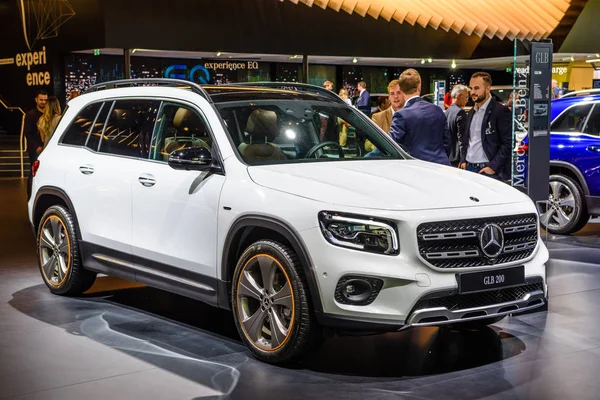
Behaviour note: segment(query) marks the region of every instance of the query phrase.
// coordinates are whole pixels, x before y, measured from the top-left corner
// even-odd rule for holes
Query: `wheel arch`
[[[576,166],[570,163],[563,161],[550,161],[550,175],[558,174],[567,176],[575,180],[579,184],[583,191],[583,196],[589,196],[590,194],[588,186],[584,176]]]
[[[314,312],[321,313],[323,309],[316,279],[316,274],[309,253],[297,232],[285,222],[272,217],[257,215],[246,215],[237,219],[232,225],[227,235],[223,248],[221,267],[221,280],[226,282],[228,289],[227,299],[219,299],[220,307],[230,308],[230,296],[231,284],[238,258],[249,245],[260,239],[270,239],[279,241],[288,246],[295,252],[299,259],[309,287],[311,301]]]
[[[37,232],[42,217],[45,211],[50,207],[54,205],[60,205],[66,207],[69,211],[74,219],[76,232],[78,240],[81,240],[81,233],[75,209],[68,195],[61,188],[50,186],[44,186],[37,191],[32,211],[34,232]]]

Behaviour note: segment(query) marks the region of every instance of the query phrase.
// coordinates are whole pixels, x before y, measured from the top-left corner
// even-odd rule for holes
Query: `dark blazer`
[[[27,140],[27,151],[29,154],[31,164],[37,159],[37,154],[36,149],[39,147],[43,147],[43,143],[37,125],[39,118],[44,114],[38,110],[36,106],[26,114],[24,125],[24,135]]]
[[[467,114],[462,108],[455,104],[452,104],[445,112],[449,133],[450,131],[450,154],[449,156],[450,162],[455,164],[466,157],[460,154],[461,147],[460,144],[461,140],[465,133]]]
[[[448,156],[450,149],[450,139],[445,116],[441,108],[418,97],[416,97],[393,115],[392,124],[390,131],[391,137],[398,143],[404,146],[413,157],[423,160],[446,165],[451,165]]]
[[[512,121],[512,115],[510,110],[492,98],[486,110],[482,123],[481,132],[483,149],[488,159],[490,160],[488,166],[496,172],[504,180],[510,179],[511,163],[512,133],[511,125]],[[466,132],[461,141],[461,163],[466,162],[466,158],[469,142],[471,121],[473,117],[475,110],[471,109],[467,116]]]
[[[369,107],[370,105],[370,93],[365,89],[360,94],[358,98],[356,103],[356,107]]]

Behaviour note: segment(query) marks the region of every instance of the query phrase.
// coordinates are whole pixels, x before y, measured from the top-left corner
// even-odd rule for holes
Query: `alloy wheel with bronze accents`
[[[41,270],[47,282],[51,285],[57,287],[61,286],[67,278],[71,267],[71,254],[70,247],[71,243],[68,231],[62,220],[57,215],[49,215],[42,224],[40,230],[40,236],[38,246],[38,251],[40,262]]]
[[[291,280],[280,262],[272,256],[267,254],[258,254],[249,259],[244,265],[237,282],[237,311],[241,327],[248,340],[261,351],[275,351],[283,346],[290,337],[295,321],[295,303]]]

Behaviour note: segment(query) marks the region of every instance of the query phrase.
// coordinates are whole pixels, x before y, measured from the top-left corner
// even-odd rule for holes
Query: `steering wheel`
[[[333,141],[326,141],[319,143],[311,148],[306,154],[304,158],[309,158],[313,156],[316,152],[318,150],[324,147],[331,145],[335,147],[337,147],[339,156],[340,158],[344,158],[345,157],[343,148],[337,143]]]

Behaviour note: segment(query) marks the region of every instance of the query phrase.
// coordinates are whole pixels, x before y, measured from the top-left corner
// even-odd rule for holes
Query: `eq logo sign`
[[[165,78],[185,79],[194,82],[202,84],[208,84],[211,78],[210,71],[216,72],[221,71],[248,70],[255,70],[259,69],[259,63],[254,61],[241,62],[235,61],[226,61],[222,62],[208,62],[203,65],[197,65],[188,70],[188,65],[172,65],[165,69]]]
[[[210,81],[210,73],[205,67],[201,65],[197,65],[191,68],[188,73],[188,67],[185,65],[172,65],[165,69],[165,78],[169,78],[184,79],[188,80],[202,84],[208,84]]]

